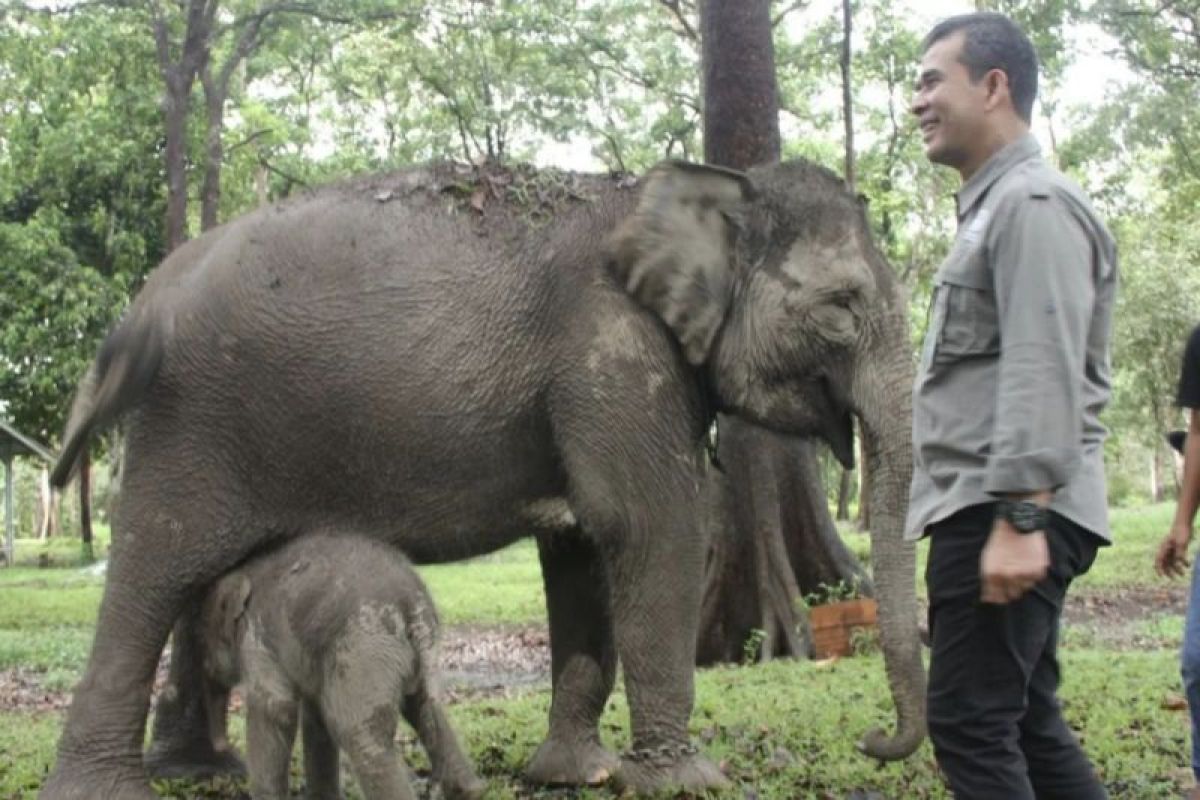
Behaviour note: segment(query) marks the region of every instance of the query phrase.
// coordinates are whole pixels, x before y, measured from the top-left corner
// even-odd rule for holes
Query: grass
[[[536,545],[532,540],[519,542],[493,554],[462,563],[424,566],[418,569],[433,595],[443,624],[462,624],[531,623],[544,621],[546,612]]]
[[[744,798],[752,788],[759,798],[843,798],[854,790],[875,791],[889,798],[948,798],[927,743],[908,761],[879,767],[855,752],[854,741],[866,730],[888,722],[890,710],[879,657],[860,657],[827,664],[776,662],[761,666],[706,669],[697,674],[697,699],[691,730],[710,757],[723,764],[736,787],[721,798]],[[1177,797],[1186,744],[1185,714],[1163,709],[1162,699],[1177,688],[1175,655],[1164,651],[1114,655],[1098,650],[1065,653],[1063,699],[1069,721],[1085,733],[1086,746],[1114,797],[1145,799]],[[534,792],[519,780],[520,771],[544,735],[549,694],[541,690],[513,699],[480,701],[451,707],[451,716],[478,769],[490,781],[489,799],[564,795]],[[52,762],[60,723],[56,715],[0,714],[0,750],[10,755],[0,767],[0,798],[31,797]],[[620,690],[611,698],[602,722],[602,736],[609,747],[619,750],[629,745],[626,699]],[[237,797],[235,783],[211,785],[176,782],[157,787],[169,797]],[[415,767],[424,765],[406,729],[405,746]],[[573,792],[570,797],[611,797],[607,791]],[[241,726],[234,727],[233,736],[241,744]]]
[[[721,797],[840,799],[871,790],[889,798],[947,798],[927,744],[908,761],[879,768],[853,751],[854,740],[868,729],[888,722],[891,714],[881,658],[875,654],[825,664],[792,662],[698,671],[692,733],[711,757],[723,763],[736,788]],[[1177,647],[1183,619],[1174,613],[1129,622],[1135,646],[1115,649],[1106,631],[1080,626],[1066,629],[1062,647],[1065,681],[1062,692],[1067,718],[1085,735],[1085,745],[1115,797],[1143,800],[1178,797],[1187,775],[1187,716],[1163,701],[1179,692]],[[0,569],[0,670],[19,666],[42,673],[42,686],[61,691],[76,681],[85,661],[103,578],[79,569],[18,568]],[[535,546],[526,541],[490,556],[462,563],[421,568],[446,624],[540,624],[545,615]],[[464,702],[451,707],[451,717],[490,787],[489,798],[568,797],[610,797],[607,791],[565,793],[532,790],[521,783],[519,773],[545,733],[549,693],[539,689],[512,698]],[[1079,586],[1093,593],[1167,584],[1152,574],[1152,555],[1171,520],[1169,505],[1112,512],[1117,546],[1105,549]],[[62,720],[59,713],[0,712],[0,798],[32,798],[51,763]],[[601,727],[606,744],[619,750],[629,745],[625,695],[619,685],[608,705]],[[245,787],[233,782],[202,784],[175,782],[155,786],[166,797],[234,798]],[[406,730],[405,747],[416,767],[425,763]],[[850,548],[863,554],[865,534],[848,535]],[[233,739],[241,742],[241,721],[235,717]]]
[[[73,536],[57,536],[43,540],[17,537],[14,541],[14,558],[16,566],[59,567],[83,566],[83,549],[81,539]],[[102,559],[107,555],[111,538],[109,526],[104,522],[93,522],[93,554],[96,559]]]
[[[1074,583],[1072,591],[1089,590],[1104,590],[1133,587],[1165,586],[1170,584],[1155,575],[1153,567],[1154,556],[1162,539],[1168,532],[1174,513],[1174,504],[1163,503],[1135,508],[1111,509],[1110,520],[1114,542],[1113,546],[1102,548],[1089,572]],[[853,523],[839,523],[839,530],[848,548],[864,563],[869,563],[870,538],[868,533],[857,531]],[[928,538],[918,542],[918,593],[924,598],[923,577],[929,549]]]

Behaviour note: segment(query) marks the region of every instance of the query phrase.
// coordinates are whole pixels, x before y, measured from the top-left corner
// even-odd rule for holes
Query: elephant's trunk
[[[912,470],[911,415],[912,365],[902,332],[888,354],[861,365],[856,379],[855,394],[863,427],[870,490],[872,562],[880,636],[888,679],[897,712],[897,732],[892,736],[879,729],[869,732],[858,746],[863,753],[881,760],[899,760],[916,751],[926,733],[925,704],[926,681],[919,638],[916,590],[916,544],[904,541],[904,526]]]

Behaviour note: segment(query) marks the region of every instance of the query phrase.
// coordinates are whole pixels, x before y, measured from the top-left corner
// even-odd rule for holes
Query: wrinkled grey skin
[[[225,691],[241,684],[246,707],[250,787],[253,800],[286,800],[292,749],[298,724],[302,719],[307,798],[333,800],[340,797],[338,748],[348,755],[363,795],[369,800],[411,800],[416,797],[394,740],[401,708],[429,754],[434,776],[447,798],[478,798],[485,788],[464,756],[440,704],[437,665],[438,622],[433,602],[419,576],[395,548],[357,536],[316,533],[291,542],[222,576],[205,598],[200,616],[206,677]]]
[[[88,670],[74,697],[45,798],[92,797],[98,785],[120,798],[149,798],[138,751],[155,664],[171,625],[195,593],[257,549],[329,524],[398,545],[417,562],[454,560],[494,550],[530,533],[538,537],[550,621],[553,691],[548,734],[526,772],[536,782],[591,783],[610,777],[637,791],[721,786],[726,782],[710,759],[687,749],[696,638],[706,543],[702,531],[703,437],[717,409],[787,433],[824,437],[844,462],[852,460],[850,414],[863,419],[873,471],[873,559],[885,657],[900,724],[894,738],[875,731],[863,744],[878,758],[904,757],[922,738],[924,677],[917,633],[914,549],[900,538],[910,468],[910,369],[903,294],[871,242],[862,210],[832,173],[799,162],[758,168],[745,175],[687,165],[662,165],[639,183],[607,176],[476,174],[469,167],[434,167],[350,182],[247,215],[181,247],[152,275],[126,318],[107,340],[78,394],[54,480],[65,481],[87,437],[127,411],[125,472],[105,593]],[[618,654],[624,671],[636,757],[614,758],[599,743],[598,720],[613,685]]]

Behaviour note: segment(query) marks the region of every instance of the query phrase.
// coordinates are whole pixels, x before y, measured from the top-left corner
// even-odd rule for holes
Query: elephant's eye
[[[853,293],[848,291],[840,291],[832,294],[829,299],[829,303],[845,310],[850,310],[853,303]]]

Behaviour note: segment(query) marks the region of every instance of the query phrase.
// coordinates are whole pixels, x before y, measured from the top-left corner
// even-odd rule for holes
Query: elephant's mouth
[[[848,399],[835,383],[826,376],[822,376],[819,381],[819,390],[818,395],[823,406],[821,416],[826,421],[821,431],[821,436],[826,440],[839,463],[847,470],[853,469],[855,465],[855,455],[853,425],[853,416]]]

